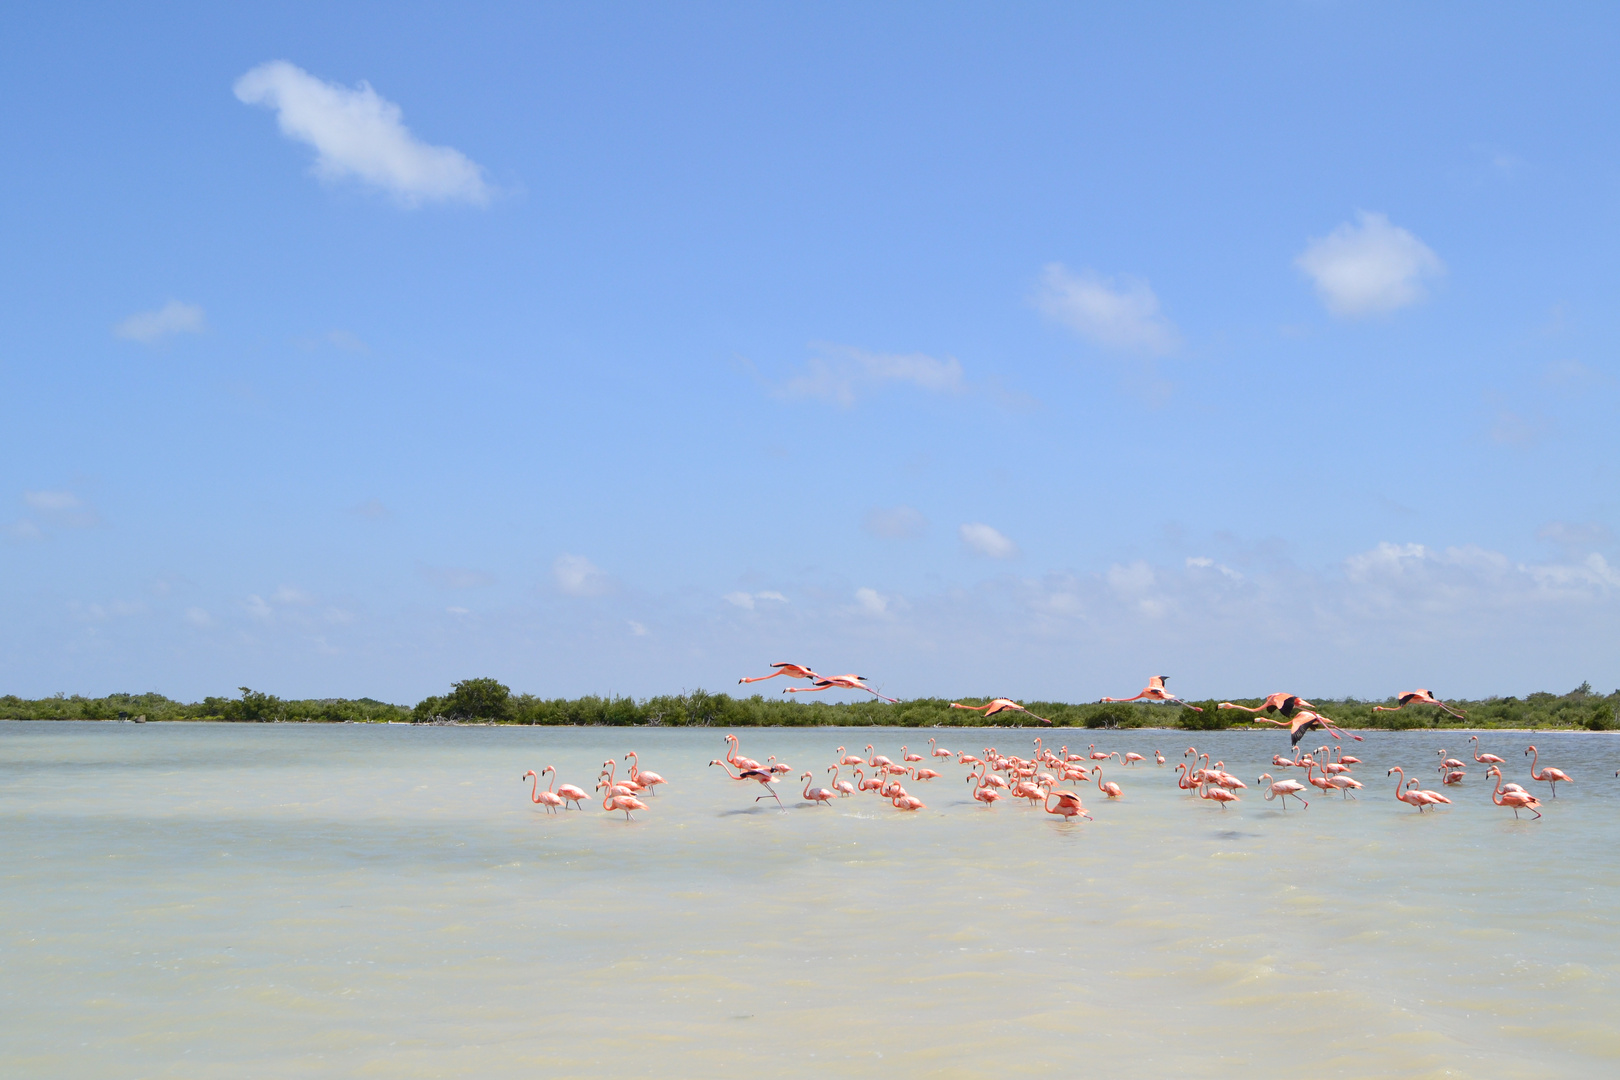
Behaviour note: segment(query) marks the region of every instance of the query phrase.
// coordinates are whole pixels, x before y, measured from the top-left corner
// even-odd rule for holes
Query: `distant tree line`
[[[528,725],[716,727],[811,726],[980,727],[1015,723],[1043,727],[1030,717],[1004,714],[988,722],[978,713],[951,709],[947,698],[920,698],[888,704],[873,699],[848,703],[805,702],[761,695],[738,697],[699,690],[640,699],[615,696],[566,699],[517,694],[493,678],[474,678],[455,683],[447,694],[427,698],[410,708],[369,698],[292,700],[241,687],[239,698],[207,697],[196,703],[181,703],[158,694],[114,694],[99,698],[60,695],[36,700],[0,696],[0,720],[106,720],[352,723],[400,722],[431,723],[477,722]],[[1374,705],[1394,706],[1394,698],[1379,702],[1344,699],[1311,698],[1324,713],[1345,727],[1385,729],[1491,727],[1615,730],[1620,690],[1603,697],[1585,683],[1568,693],[1449,702],[1468,716],[1462,721],[1429,706],[1410,706],[1399,712],[1376,712]],[[1172,705],[1024,701],[1026,708],[1057,726],[1093,728],[1178,727],[1193,731],[1249,726],[1249,714],[1217,708],[1213,699],[1196,703],[1203,712]],[[989,698],[965,698],[964,704],[981,704]],[[1259,698],[1232,700],[1255,707]]]

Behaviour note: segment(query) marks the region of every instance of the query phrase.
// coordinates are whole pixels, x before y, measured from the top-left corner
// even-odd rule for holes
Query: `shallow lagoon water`
[[[1611,1074],[1620,1057],[1620,736],[1537,732],[1542,758],[1577,777],[1555,800],[1529,779],[1523,732],[1482,732],[1483,744],[1547,804],[1539,823],[1490,804],[1482,766],[1472,766],[1451,807],[1422,815],[1392,799],[1391,764],[1430,780],[1439,745],[1466,759],[1467,732],[1371,732],[1357,745],[1360,802],[1311,793],[1309,811],[1262,801],[1255,780],[1287,733],[964,729],[740,729],[744,753],[822,772],[840,744],[898,756],[900,744],[1029,754],[1031,737],[1150,755],[1149,764],[1105,770],[1126,789],[1121,802],[1086,795],[1095,822],[1066,823],[1023,804],[980,808],[951,762],[933,783],[907,783],[929,809],[906,815],[869,795],[811,807],[783,782],[783,811],[705,763],[724,754],[723,731],[376,726],[6,723],[0,734],[0,1076],[223,1077],[982,1076],[1038,1067],[1133,1076],[1531,1077]],[[592,788],[599,763],[631,749],[669,781],[634,823],[596,809],[552,816],[530,803],[522,771],[556,763],[564,781]],[[1156,746],[1174,763],[1191,742],[1252,784],[1230,809],[1187,797],[1149,753]]]

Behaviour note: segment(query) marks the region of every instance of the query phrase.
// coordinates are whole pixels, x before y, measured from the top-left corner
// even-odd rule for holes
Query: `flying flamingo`
[[[1079,795],[1071,791],[1053,791],[1048,793],[1042,807],[1047,813],[1061,816],[1070,821],[1076,816],[1083,816],[1090,820],[1094,820],[1084,808]],[[1056,808],[1052,808],[1051,801],[1054,797],[1059,800]]]
[[[831,805],[832,800],[837,797],[834,791],[823,788],[810,789],[809,782],[814,773],[806,771],[800,778],[806,782],[803,796],[806,800],[824,805]]]
[[[1284,721],[1256,715],[1251,722],[1270,724],[1291,729],[1291,745],[1297,746],[1306,733],[1314,728],[1319,728],[1338,740],[1341,729],[1327,717],[1308,709],[1303,709],[1296,712]],[[1362,736],[1349,733],[1357,741],[1363,741]]]
[[[775,798],[781,806],[781,800],[769,785],[775,781],[776,775],[770,772],[757,768],[745,769],[739,774],[732,774],[724,761],[717,759],[710,762],[710,766],[720,765],[730,778],[737,780],[751,780],[760,783],[767,793],[756,798],[756,803],[767,796]]]
[[[621,810],[625,812],[627,820],[632,820],[631,810],[647,810],[651,808],[632,795],[614,795],[611,785],[599,784],[597,790],[607,789],[604,795],[603,810],[616,811]]]
[[[931,756],[938,758],[947,758],[954,755],[951,751],[935,745],[936,740],[930,737],[929,742],[932,748],[931,752]]]
[[[836,791],[845,797],[855,794],[856,787],[849,781],[838,779],[840,765],[829,766],[827,770],[833,774],[832,787]]]
[[[1497,785],[1491,796],[1494,805],[1512,807],[1517,820],[1519,809],[1527,809],[1532,811],[1538,820],[1542,815],[1539,810],[1540,803],[1534,796],[1522,790],[1505,790],[1502,786],[1502,775],[1499,768],[1493,765],[1487,771],[1487,776],[1496,776]]]
[[[1533,780],[1550,782],[1553,796],[1556,799],[1556,783],[1561,782],[1574,783],[1573,778],[1561,770],[1551,767],[1543,767],[1538,774],[1537,769],[1539,753],[1534,745],[1530,745],[1525,752],[1526,756],[1533,755],[1531,775]]]
[[[538,793],[538,775],[532,770],[527,772],[519,780],[531,777],[535,778],[531,797],[533,802],[544,805],[549,813],[555,813],[555,808],[565,805],[563,799],[552,790],[556,780],[554,767],[548,765],[540,773],[552,772],[552,779],[547,792]]]
[[[1252,708],[1228,702],[1219,702],[1217,708],[1222,709],[1240,709],[1251,713],[1270,712],[1279,712],[1286,717],[1291,717],[1296,709],[1302,707],[1315,710],[1315,705],[1297,696],[1283,692],[1278,692],[1267,696],[1258,707]]]
[[[811,687],[785,687],[782,693],[816,692],[832,688],[854,689],[863,690],[888,703],[896,703],[897,699],[886,697],[874,689],[864,685],[865,677],[851,674],[817,678]]]
[[[1010,699],[1004,698],[998,698],[980,706],[969,706],[955,702],[950,702],[950,707],[972,711],[982,711],[986,719],[1003,712],[1012,711],[1022,712],[1044,723],[1051,724],[1050,720],[1037,716],[1021,705]]]
[[[1504,764],[1505,760],[1495,754],[1481,754],[1477,745],[1473,749],[1473,757],[1478,763],[1497,764]],[[1480,737],[1476,736],[1471,737],[1470,742],[1474,743],[1478,743]]]
[[[1102,766],[1095,766],[1092,771],[1093,775],[1097,782],[1098,789],[1107,797],[1111,799],[1121,798],[1123,794],[1122,790],[1116,782],[1102,780]]]
[[[801,665],[783,662],[770,665],[774,670],[771,675],[755,677],[745,677],[738,680],[739,684],[750,683],[767,680],[784,674],[790,678],[811,681],[817,680],[821,677],[810,669]]]
[[[629,774],[631,779],[645,787],[649,794],[654,794],[653,788],[658,785],[668,783],[660,775],[653,772],[641,770],[639,766],[639,760],[635,751],[631,751],[626,755],[626,759],[632,762]]]
[[[1278,798],[1286,812],[1286,798],[1290,796],[1297,798],[1306,809],[1310,803],[1297,793],[1305,789],[1305,785],[1295,780],[1283,780],[1274,782],[1267,787],[1264,797],[1268,802]],[[1264,781],[1273,779],[1270,773],[1264,773],[1259,776],[1257,781]]]
[[[1145,699],[1153,702],[1178,703],[1195,711],[1203,712],[1201,708],[1189,704],[1179,697],[1168,692],[1165,686],[1168,676],[1151,676],[1148,686],[1136,695],[1128,698],[1119,698],[1105,697],[1099,700],[1104,703],[1121,702],[1129,702]]]
[[[1453,716],[1465,720],[1465,715],[1449,706],[1435,697],[1429,690],[1420,688],[1415,690],[1401,693],[1398,697],[1398,705],[1394,707],[1374,706],[1374,711],[1399,711],[1409,704],[1424,704],[1436,706]]]

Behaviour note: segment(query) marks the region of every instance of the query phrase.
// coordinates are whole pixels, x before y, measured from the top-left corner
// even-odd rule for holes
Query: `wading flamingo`
[[[655,786],[667,783],[660,775],[653,772],[641,770],[639,766],[639,760],[635,751],[631,751],[626,755],[626,759],[631,761],[629,773],[631,779],[645,787],[649,794],[654,794],[653,790]]]
[[[1165,757],[1156,748],[1154,751],[1157,766],[1163,766],[1166,762]]]
[[[804,772],[800,778],[806,782],[803,797],[808,801],[825,805],[831,805],[832,800],[837,797],[834,791],[823,788],[810,789],[809,782],[814,773],[810,772]]]
[[[770,665],[774,670],[771,675],[755,677],[745,677],[738,680],[739,684],[750,683],[767,680],[778,676],[785,675],[793,679],[799,679],[807,681],[814,681],[821,677],[806,666],[783,662]]]
[[[1395,792],[1395,798],[1414,806],[1421,813],[1426,806],[1433,805],[1434,800],[1427,797],[1422,793],[1403,789],[1405,779],[1402,767],[1398,766],[1391,768],[1385,775],[1401,774]]]
[[[577,786],[565,783],[557,786],[557,794],[567,803],[573,803],[576,809],[582,809],[582,802],[589,797],[583,789]]]
[[[717,759],[710,762],[710,766],[720,765],[729,777],[735,780],[752,780],[764,787],[766,794],[755,798],[757,802],[768,796],[774,798],[781,806],[781,800],[774,790],[769,786],[776,779],[776,775],[767,771],[759,769],[743,769],[740,774],[732,774],[724,761]]]
[[[929,742],[932,748],[931,752],[931,756],[938,758],[944,758],[954,756],[953,752],[935,745],[936,740],[930,737]]]
[[[1429,690],[1420,688],[1415,690],[1401,693],[1398,697],[1398,705],[1394,707],[1374,706],[1374,711],[1399,711],[1410,704],[1424,704],[1436,706],[1451,715],[1460,719],[1465,719],[1465,714],[1454,709],[1438,699]]]
[[[1438,756],[1442,759],[1441,763],[1444,768],[1453,769],[1462,769],[1466,767],[1464,762],[1459,759],[1452,757],[1450,758],[1446,757],[1446,752],[1443,748],[1437,751]]]
[[[943,775],[935,770],[918,767],[914,767],[910,773],[913,779],[917,781],[929,781]]]
[[[1076,816],[1083,816],[1090,820],[1094,820],[1085,809],[1078,794],[1071,791],[1053,791],[1048,793],[1042,807],[1047,813],[1061,816],[1070,821]],[[1053,798],[1059,800],[1055,808],[1050,804]]]
[[[1494,805],[1512,807],[1517,820],[1519,809],[1527,809],[1533,812],[1538,820],[1542,816],[1539,809],[1540,803],[1534,796],[1522,790],[1505,790],[1502,785],[1502,775],[1499,768],[1493,765],[1487,770],[1486,777],[1495,776],[1498,784],[1491,794]]]
[[[1286,798],[1292,796],[1302,803],[1304,807],[1308,808],[1309,803],[1297,793],[1305,789],[1305,785],[1295,780],[1284,780],[1271,783],[1265,791],[1264,798],[1268,801],[1275,799],[1280,800],[1286,812]],[[1265,773],[1258,777],[1257,782],[1261,781],[1272,780],[1271,774]]]
[[[1504,764],[1505,760],[1497,755],[1491,754],[1480,754],[1478,745],[1473,748],[1473,755],[1476,762],[1490,764]],[[1480,738],[1476,735],[1471,737],[1470,742],[1477,744]]]
[[[1533,755],[1531,774],[1532,780],[1550,782],[1553,797],[1556,798],[1556,783],[1561,782],[1574,783],[1573,778],[1561,770],[1551,767],[1542,767],[1538,774],[1537,765],[1539,758],[1539,753],[1534,745],[1530,745],[1525,752],[1526,757]]]
[[[791,766],[776,761],[775,755],[771,755],[767,758],[769,764],[765,767],[767,771],[778,774],[785,775],[792,771]]]
[[[1102,766],[1095,766],[1092,771],[1093,775],[1097,782],[1098,790],[1111,799],[1121,798],[1123,794],[1122,790],[1116,782],[1102,780]]]
[[[884,756],[875,754],[873,745],[868,744],[865,748],[869,755],[869,760],[861,763],[870,768],[878,768],[893,765],[892,760]]]
[[[1206,785],[1199,790],[1199,796],[1204,799],[1217,802],[1224,811],[1227,803],[1239,801],[1239,796],[1232,792],[1223,788]]]
[[[833,774],[832,786],[835,791],[839,792],[841,796],[845,797],[855,794],[856,790],[854,784],[846,780],[838,780],[839,766],[835,765],[828,767],[827,771]]]
[[[837,748],[837,752],[840,756],[839,761],[836,763],[841,766],[858,766],[866,764],[865,759],[855,755],[847,754],[844,747],[841,746]]]
[[[1049,725],[1051,721],[1038,716],[1013,700],[1005,698],[996,698],[980,706],[969,706],[955,702],[950,702],[950,707],[972,711],[982,711],[986,719],[1004,712],[1013,711],[1021,712]]]
[[[870,780],[866,779],[861,768],[858,767],[852,770],[857,780],[856,784],[857,790],[877,792],[881,790],[884,782],[881,774],[875,775]]]
[[[1114,753],[1097,751],[1094,744],[1088,744],[1088,755],[1091,760],[1100,761],[1105,761],[1112,757]]]
[[[914,811],[926,808],[924,803],[918,798],[907,794],[902,789],[895,792],[890,799],[892,805],[897,809],[905,811]]]
[[[921,755],[908,752],[908,747],[904,745],[901,748],[902,760],[908,762],[919,762],[923,760]]]
[[[633,796],[627,795],[614,795],[610,785],[604,784],[598,784],[598,790],[606,789],[604,794],[603,809],[609,811],[616,811],[621,810],[625,812],[627,820],[633,820],[631,810],[649,810],[648,806]]]
[[[546,806],[547,813],[555,813],[556,808],[565,805],[563,799],[552,790],[556,780],[554,767],[548,765],[540,773],[552,772],[552,779],[547,792],[542,793],[538,792],[538,775],[532,770],[528,771],[519,780],[534,777],[534,785],[531,794],[532,802]]]
[[[1445,764],[1441,764],[1437,770],[1441,774],[1443,786],[1451,786],[1459,784],[1465,779],[1466,775],[1465,771],[1461,769],[1450,770]]]
[[[1104,697],[1100,699],[1102,703],[1130,702],[1144,699],[1153,702],[1178,703],[1187,708],[1202,712],[1201,708],[1189,704],[1179,697],[1168,692],[1165,686],[1168,676],[1151,676],[1148,686],[1133,697],[1125,698]]]
[[[1433,790],[1417,788],[1419,780],[1412,779],[1405,782],[1408,788],[1416,788],[1412,793],[1427,799],[1431,805],[1442,803],[1449,805],[1453,802],[1447,797]]]
[[[1145,760],[1145,756],[1132,752],[1128,752],[1124,755],[1123,764],[1129,766],[1137,762]]]
[[[855,689],[865,691],[886,702],[896,703],[897,699],[887,697],[864,684],[865,677],[851,674],[816,678],[814,685],[807,687],[785,687],[782,693],[816,692],[832,688]]]
[[[614,780],[614,761],[611,759],[603,763],[603,767],[599,775],[599,781],[605,781],[607,785],[615,795],[635,796],[639,794],[644,788],[631,779]]]
[[[763,768],[758,761],[741,756],[738,752],[740,748],[740,740],[733,734],[727,734],[724,739],[730,744],[725,760],[739,769],[758,769]]]

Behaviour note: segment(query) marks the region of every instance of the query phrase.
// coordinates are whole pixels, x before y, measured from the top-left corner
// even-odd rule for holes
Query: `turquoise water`
[[[705,763],[724,754],[723,731],[7,722],[0,737],[0,1076],[13,1077],[562,1076],[981,1076],[1034,1068],[1140,1076],[1546,1077],[1610,1075],[1620,1060],[1620,779],[1620,736],[1537,733],[1543,760],[1576,776],[1555,801],[1529,778],[1524,733],[1484,732],[1483,741],[1547,806],[1538,823],[1489,804],[1482,766],[1432,815],[1395,802],[1384,769],[1398,763],[1430,783],[1438,746],[1470,757],[1456,732],[1373,733],[1357,745],[1360,802],[1309,792],[1309,811],[1262,802],[1254,781],[1286,733],[1046,732],[1056,742],[1149,754],[1149,764],[1105,770],[1126,792],[1119,803],[1086,794],[1095,821],[1066,823],[1021,803],[979,807],[949,762],[940,781],[906,784],[929,808],[907,815],[868,795],[810,807],[784,782],[782,811]],[[901,742],[1029,755],[1031,730],[742,729],[742,753],[821,772],[840,745],[898,756]],[[530,803],[522,771],[556,763],[564,780],[591,789],[599,763],[633,749],[668,781],[633,823],[598,809],[552,816]],[[1252,785],[1229,810],[1187,796],[1150,757],[1155,746],[1175,764],[1190,740]]]

